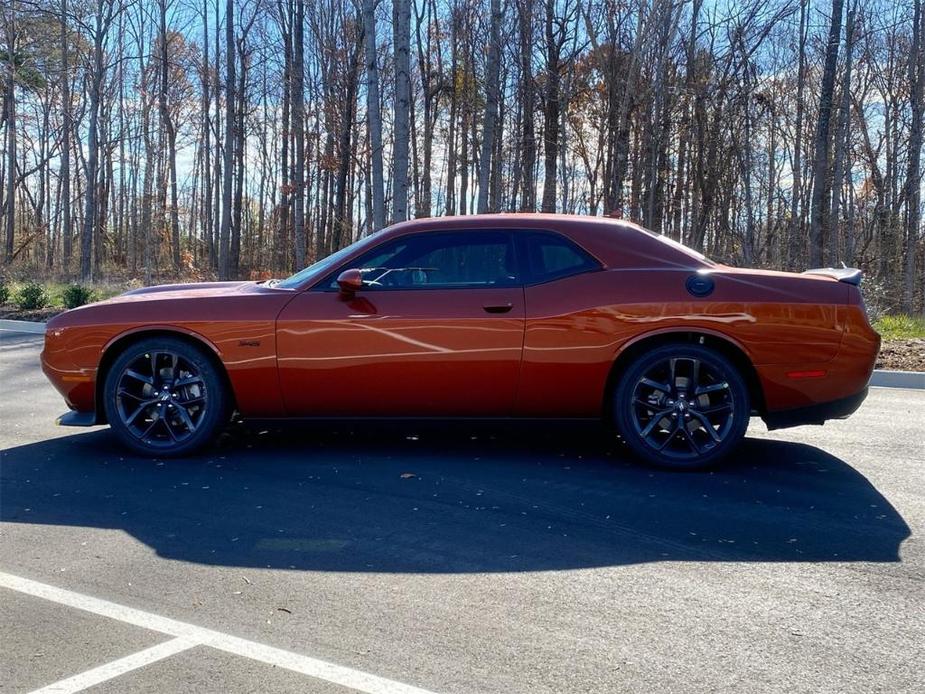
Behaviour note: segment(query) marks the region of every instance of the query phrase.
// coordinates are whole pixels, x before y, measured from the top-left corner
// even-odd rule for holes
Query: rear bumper
[[[865,387],[859,392],[850,396],[827,402],[799,408],[774,412],[769,412],[762,415],[764,421],[771,430],[810,424],[822,425],[826,420],[846,418],[855,412],[867,397],[869,388]]]

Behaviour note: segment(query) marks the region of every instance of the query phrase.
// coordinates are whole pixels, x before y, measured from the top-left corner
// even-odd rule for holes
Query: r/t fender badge
[[[259,347],[262,343],[258,340],[239,340],[238,345],[241,347]]]

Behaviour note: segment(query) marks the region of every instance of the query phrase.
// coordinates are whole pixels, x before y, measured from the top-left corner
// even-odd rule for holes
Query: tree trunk
[[[356,44],[350,57],[345,94],[345,101],[343,117],[339,134],[339,159],[335,192],[335,207],[334,236],[331,250],[337,250],[346,244],[346,239],[348,212],[346,202],[348,183],[349,167],[352,159],[351,144],[351,136],[356,107],[359,64],[359,58],[362,48],[361,43],[364,37],[358,34]]]
[[[560,45],[554,32],[554,0],[546,0],[545,14],[546,86],[543,105],[544,109],[544,177],[542,207],[542,212],[555,212],[557,195],[557,164],[560,112]]]
[[[481,149],[479,164],[478,183],[479,189],[478,194],[477,213],[483,214],[489,211],[490,177],[494,144],[500,87],[499,80],[500,30],[502,15],[500,0],[490,0],[490,33],[486,72],[486,99],[483,123]]]
[[[789,237],[787,247],[787,257],[786,264],[787,269],[793,269],[797,262],[798,247],[797,242],[801,237],[800,217],[802,192],[802,152],[805,84],[806,78],[806,55],[808,0],[800,0],[800,22],[798,44],[798,64],[796,102],[796,116],[792,165],[792,187],[791,191]]]
[[[161,133],[166,145],[168,179],[162,185],[169,187],[170,203],[169,209],[170,221],[170,236],[172,255],[172,263],[175,275],[180,273],[180,235],[177,197],[176,162],[176,133],[169,107],[167,95],[169,86],[169,52],[166,18],[167,0],[158,0],[159,16],[160,51],[159,68],[160,72],[159,89],[159,108],[161,123]],[[166,190],[163,191],[161,200],[166,203]]]
[[[306,241],[304,208],[305,198],[305,144],[304,139],[305,121],[304,74],[304,0],[295,0],[295,15],[292,29],[293,37],[292,94],[292,111],[294,139],[294,156],[295,162],[293,180],[293,195],[294,267],[297,271],[306,264]]]
[[[213,231],[212,192],[212,168],[210,164],[212,155],[211,130],[211,100],[209,70],[210,59],[209,54],[209,47],[208,0],[203,0],[202,16],[203,20],[203,59],[201,73],[202,104],[201,127],[204,144],[200,151],[202,165],[203,185],[201,227],[202,238],[205,243],[206,254],[210,265],[215,254]]]
[[[846,48],[845,67],[837,121],[835,131],[835,150],[832,181],[833,181],[831,207],[829,215],[830,229],[828,248],[829,264],[835,266],[839,260],[840,212],[841,192],[844,187],[845,170],[850,134],[850,99],[853,55],[855,38],[855,8],[850,8],[847,14],[845,33],[846,33]]]
[[[369,138],[371,175],[370,183],[372,203],[372,231],[382,229],[385,225],[384,185],[382,131],[382,117],[380,109],[379,77],[376,42],[376,31],[375,8],[378,0],[363,0],[362,13],[364,32],[367,85],[366,98],[367,122]]]
[[[224,148],[222,201],[219,256],[219,277],[223,280],[230,280],[230,250],[232,215],[234,152],[235,144],[235,85],[236,77],[234,31],[234,0],[226,0],[225,36],[226,40],[225,110],[225,125]]]
[[[61,232],[62,240],[63,265],[66,272],[70,269],[72,250],[70,165],[72,122],[72,110],[70,86],[69,48],[70,44],[67,27],[68,5],[68,0],[61,0],[61,16],[60,37],[62,61],[62,135],[60,172],[61,182],[62,224]]]
[[[825,239],[828,231],[829,197],[831,193],[829,170],[831,150],[831,120],[834,89],[841,31],[843,0],[833,0],[831,23],[820,90],[819,107],[814,140],[813,181],[811,198],[809,248],[810,266],[817,267],[822,265]]]
[[[409,49],[410,37],[410,0],[393,0],[393,22],[395,65],[394,149],[393,156],[393,211],[392,218],[394,222],[407,220],[410,133],[410,53]]]
[[[536,146],[535,123],[535,88],[532,67],[534,9],[534,0],[522,0],[520,11],[520,44],[519,48],[522,110],[521,124],[521,155],[517,163],[522,169],[522,179],[521,186],[522,192],[519,210],[525,212],[534,212],[536,207]]]
[[[921,0],[914,0],[914,22],[912,32],[912,54],[909,60],[909,72],[911,116],[908,163],[906,182],[907,212],[905,260],[903,278],[902,305],[905,312],[912,313],[913,307],[915,285],[916,252],[921,216],[921,160],[923,136],[923,86],[925,86],[925,47],[922,34],[925,23],[923,16]]]
[[[15,0],[8,7],[6,52],[8,64],[6,68],[7,76],[4,94],[6,130],[6,152],[7,156],[6,167],[5,226],[5,259],[8,264],[13,261],[16,205],[15,203],[16,191],[17,149],[15,76],[17,71],[16,56],[18,48],[16,44],[16,11]]]
[[[112,17],[113,7],[110,0],[98,0],[96,10],[93,40],[93,53],[91,73],[88,86],[88,94],[87,177],[85,195],[84,216],[80,240],[80,276],[83,281],[90,281],[92,277],[92,249],[95,225],[105,220],[98,220],[97,211],[98,178],[99,172],[99,113],[105,67],[104,63],[103,46]]]

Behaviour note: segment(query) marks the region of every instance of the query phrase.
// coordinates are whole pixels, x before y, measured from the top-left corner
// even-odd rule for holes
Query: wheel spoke
[[[671,385],[660,383],[646,377],[640,380],[640,384],[659,391],[669,394],[673,391]]]
[[[702,449],[696,441],[686,425],[683,425],[681,428],[685,437],[693,451],[698,454],[702,453]]]
[[[692,416],[696,418],[711,437],[716,443],[721,442],[722,438],[707,417],[699,412],[692,410],[691,412]]]
[[[170,424],[169,416],[164,416],[163,419],[165,427],[171,439],[175,442],[177,441],[177,437]]]
[[[204,396],[200,395],[199,396],[195,396],[185,400],[174,400],[174,404],[185,407],[196,404],[205,400]]]
[[[137,437],[143,439],[147,438],[147,437],[152,431],[156,426],[160,418],[154,418],[148,428]]]
[[[187,409],[183,405],[177,404],[175,406],[177,413],[187,428],[188,432],[191,433],[196,430],[196,425],[192,421]]]
[[[124,373],[124,375],[131,378],[142,382],[150,385],[154,385],[154,381],[153,377],[148,377],[141,374],[136,371],[131,369],[127,369]]]
[[[175,388],[180,387],[201,383],[204,382],[200,376],[192,374],[178,380],[173,384]]]
[[[700,395],[718,391],[725,390],[729,388],[728,382],[723,381],[723,382],[713,384],[706,386],[700,387],[695,391],[694,395]]]
[[[723,402],[703,408],[702,407],[692,408],[692,410],[704,415],[709,415],[733,409],[731,403]]]
[[[680,417],[669,434],[666,438],[657,448],[658,452],[664,450],[670,442],[674,439],[682,425]]]
[[[641,432],[642,438],[647,438],[658,424],[661,420],[661,419],[670,414],[673,410],[669,408],[656,413],[647,425]]]
[[[140,403],[137,409],[128,417],[124,421],[126,425],[131,426],[142,412],[146,411],[154,401],[152,400],[148,400]]]
[[[688,385],[688,390],[695,393],[699,385],[700,359],[692,359],[691,378],[690,382]]]

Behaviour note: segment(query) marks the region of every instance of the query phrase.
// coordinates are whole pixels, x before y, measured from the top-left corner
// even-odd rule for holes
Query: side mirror
[[[352,295],[359,291],[363,288],[362,272],[358,269],[347,269],[338,276],[336,281],[342,293]]]

